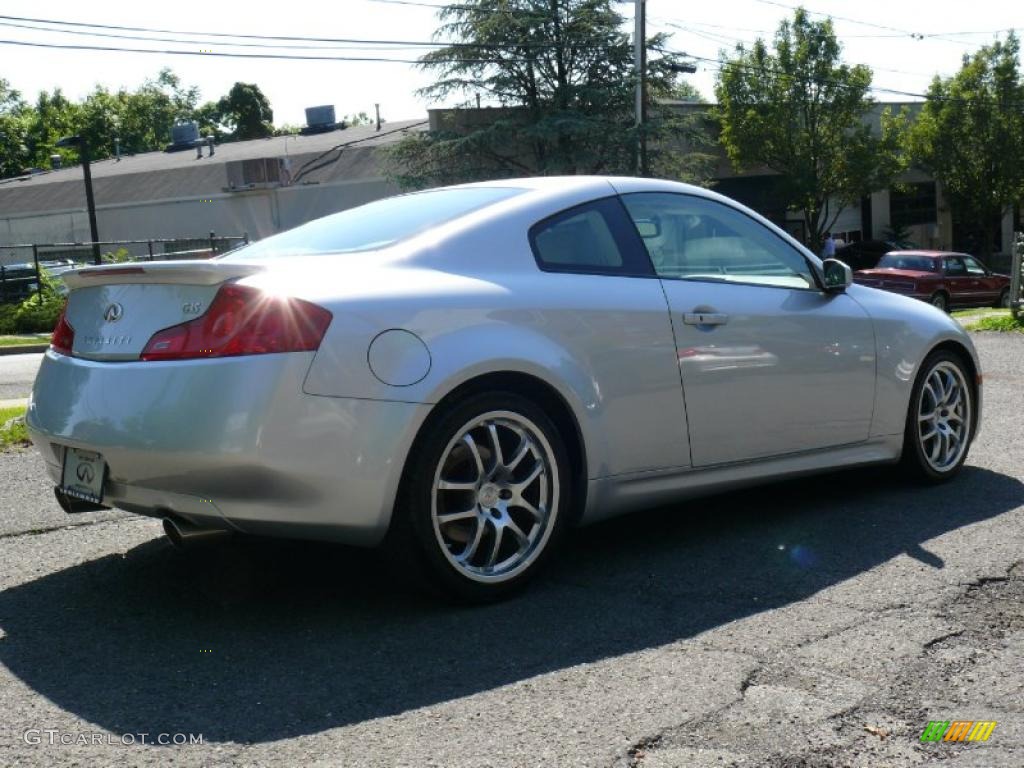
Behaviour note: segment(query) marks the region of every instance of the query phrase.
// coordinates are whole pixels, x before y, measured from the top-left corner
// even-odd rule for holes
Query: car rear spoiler
[[[180,261],[144,262],[92,266],[64,273],[60,276],[70,290],[93,286],[120,284],[170,284],[215,285],[229,280],[247,276],[263,271],[266,267],[255,264],[202,260],[184,260]]]

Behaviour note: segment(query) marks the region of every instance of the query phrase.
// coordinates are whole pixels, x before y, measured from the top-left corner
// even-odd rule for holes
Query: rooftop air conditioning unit
[[[194,121],[175,122],[171,128],[171,134],[172,142],[165,147],[165,151],[170,152],[181,151],[194,148],[200,139],[200,133],[198,123]]]
[[[301,129],[301,133],[305,135],[327,132],[335,130],[338,126],[336,122],[335,108],[332,104],[306,108],[305,112],[307,125]]]
[[[281,186],[287,186],[291,184],[290,162],[287,158],[275,157],[233,161],[226,164],[227,177],[229,190],[235,191],[266,188]]]

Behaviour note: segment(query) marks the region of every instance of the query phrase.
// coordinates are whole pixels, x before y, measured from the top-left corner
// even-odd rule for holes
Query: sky
[[[393,121],[425,117],[427,108],[454,105],[462,99],[451,98],[448,103],[431,104],[416,95],[415,90],[429,83],[429,75],[406,63],[339,61],[273,61],[211,57],[199,51],[269,53],[268,49],[228,47],[223,39],[211,37],[205,42],[143,42],[39,30],[43,24],[0,18],[0,40],[184,50],[198,55],[151,54],[32,48],[0,43],[0,75],[31,101],[40,90],[60,87],[69,98],[81,98],[99,83],[110,89],[133,88],[165,66],[173,69],[186,85],[199,86],[202,100],[217,100],[237,81],[256,82],[272,103],[275,124],[304,124],[304,107],[333,103],[338,115],[363,111],[371,114],[379,102],[383,119]],[[311,0],[186,3],[59,0],[0,0],[1,16],[211,33],[428,42],[437,26],[435,9],[395,0]],[[811,13],[832,16],[848,62],[868,64],[874,71],[875,87],[922,94],[935,74],[950,75],[958,69],[963,56],[1024,20],[1006,0],[956,2],[812,0],[803,6]],[[690,3],[679,0],[647,0],[648,31],[672,32],[668,47],[713,61],[698,61],[698,72],[684,76],[710,100],[716,72],[713,63],[722,49],[770,35],[795,4],[770,0],[716,0],[712,3]],[[337,48],[322,50],[290,50],[283,53],[416,59],[425,49],[363,46]],[[633,1],[617,3],[632,30]],[[880,90],[873,95],[880,101],[899,101],[907,98]],[[137,33],[64,27],[119,35]],[[413,0],[425,4],[443,4],[441,0]],[[305,43],[296,44],[327,46],[331,43]]]

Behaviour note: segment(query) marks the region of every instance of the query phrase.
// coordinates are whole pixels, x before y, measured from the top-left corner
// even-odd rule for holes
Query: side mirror
[[[828,292],[844,292],[853,282],[853,276],[851,268],[846,264],[839,260],[830,258],[823,261],[823,273],[825,289]]]

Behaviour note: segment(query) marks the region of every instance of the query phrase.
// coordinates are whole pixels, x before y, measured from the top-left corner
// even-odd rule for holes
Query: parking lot
[[[179,553],[162,536],[159,522],[112,512],[67,517],[58,509],[38,458],[29,451],[0,457],[0,765],[150,765],[723,766],[1021,766],[1024,758],[1024,335],[976,335],[985,373],[985,421],[964,473],[951,484],[933,489],[911,486],[894,469],[872,468],[775,485],[636,514],[577,532],[556,564],[526,594],[505,604],[459,609],[404,591],[373,552],[295,542],[230,543]],[[920,742],[927,723],[938,720],[997,721],[985,743]],[[203,744],[153,745],[159,735],[201,735]],[[0,374],[0,398],[21,396],[18,376]]]

